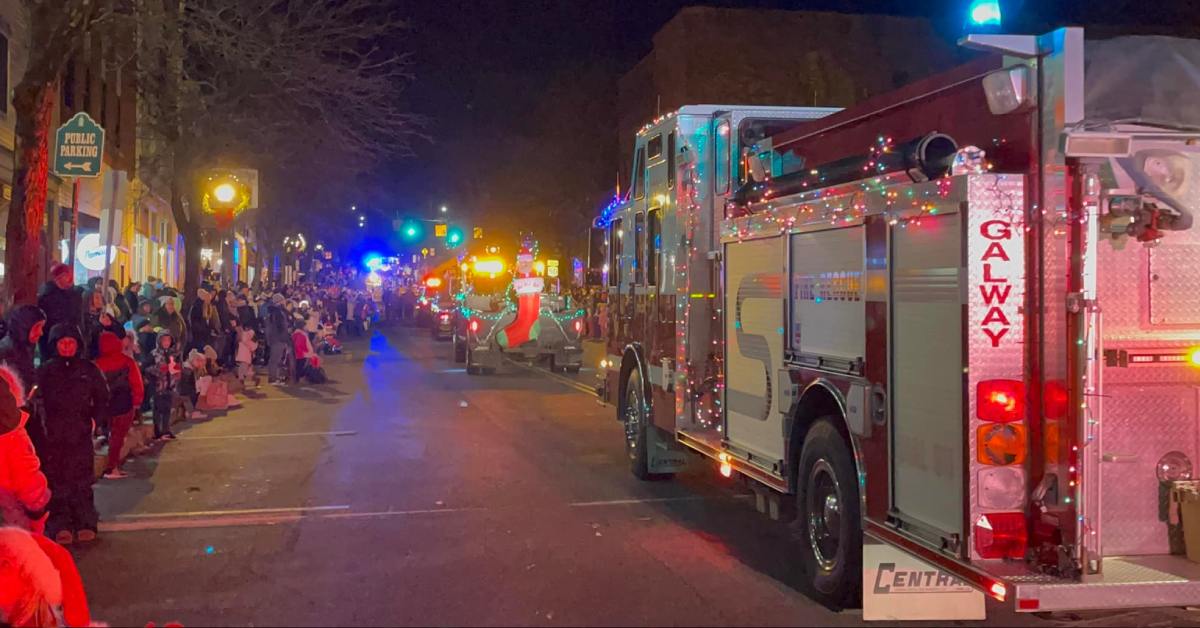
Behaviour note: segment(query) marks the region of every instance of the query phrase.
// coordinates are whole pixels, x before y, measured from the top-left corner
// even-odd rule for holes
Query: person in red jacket
[[[128,476],[120,470],[122,449],[127,435],[132,425],[135,413],[140,406],[144,396],[144,384],[139,368],[135,360],[124,353],[121,339],[111,332],[102,332],[99,338],[99,355],[95,360],[96,365],[104,375],[109,391],[107,414],[110,418],[111,432],[109,443],[108,462],[104,476],[107,479],[120,479]]]
[[[24,386],[16,372],[7,366],[0,364],[0,514],[11,525],[18,525],[37,534],[42,533],[46,519],[46,508],[51,496],[47,479],[41,470],[41,464],[25,426],[30,415],[20,408],[25,405]]]
[[[0,626],[86,626],[93,625],[82,580],[70,552],[40,534],[34,534],[16,527],[0,525]]]

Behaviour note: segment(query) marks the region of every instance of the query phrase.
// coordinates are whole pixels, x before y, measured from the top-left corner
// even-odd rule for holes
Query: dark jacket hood
[[[17,307],[9,314],[8,323],[10,342],[24,346],[31,345],[28,338],[31,330],[37,322],[47,320],[44,313],[38,306],[25,304]]]
[[[52,352],[58,357],[57,350],[57,341],[65,337],[70,337],[75,339],[79,348],[76,355],[77,358],[85,348],[80,330],[78,326],[67,323],[58,323],[50,330],[48,342]]]

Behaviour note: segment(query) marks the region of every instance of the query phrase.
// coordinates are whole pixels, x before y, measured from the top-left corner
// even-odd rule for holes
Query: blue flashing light
[[[363,263],[366,268],[371,271],[378,271],[383,267],[384,261],[383,257],[381,255],[374,253],[369,253],[363,257]]]
[[[986,26],[997,27],[1001,25],[1002,14],[999,0],[973,0],[970,5],[968,14],[971,25],[978,26]]]

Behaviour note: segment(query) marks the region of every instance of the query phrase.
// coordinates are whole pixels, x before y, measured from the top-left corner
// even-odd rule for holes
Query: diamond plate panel
[[[1097,248],[1097,298],[1102,312],[1105,337],[1129,336],[1143,333],[1149,327],[1143,323],[1142,313],[1148,311],[1148,301],[1145,278],[1148,255],[1146,248],[1136,243],[1125,243],[1123,248],[1117,249],[1110,242],[1101,240]]]
[[[1099,270],[1097,293],[1104,320],[1106,347],[1109,340],[1143,341],[1178,338],[1185,334],[1200,339],[1200,228],[1180,232],[1168,232],[1158,247],[1150,248],[1130,240],[1118,241],[1102,240],[1096,250]]]
[[[1160,490],[1154,466],[1164,453],[1174,450],[1182,451],[1194,461],[1198,461],[1200,428],[1197,424],[1197,388],[1189,385],[1163,385],[1117,384],[1109,380],[1105,384],[1101,476],[1102,496],[1101,526],[1104,555],[1133,555],[1164,554],[1169,552],[1166,524],[1160,519],[1166,494]],[[1120,369],[1133,372],[1139,369]]]
[[[1147,279],[1149,283],[1149,312],[1151,325],[1173,325],[1200,326],[1200,271],[1200,244],[1189,242],[1180,243],[1172,239],[1149,251],[1149,266]]]
[[[985,512],[990,511],[981,504],[995,501],[980,494],[980,471],[988,466],[978,462],[974,453],[977,446],[976,431],[984,423],[976,418],[976,386],[980,380],[998,378],[1022,378],[1024,370],[1024,315],[1020,308],[1024,302],[1025,277],[1024,256],[1025,237],[1023,214],[1025,205],[1023,177],[1012,175],[977,175],[968,177],[968,198],[966,236],[966,284],[968,369],[967,373],[968,421],[967,440],[970,454],[969,493],[970,521],[974,522]],[[973,545],[973,524],[968,531],[968,544],[973,559],[978,559]]]
[[[1053,584],[1033,583],[1028,584],[1012,580],[1016,585],[1015,598],[1022,600],[1039,600],[1039,611],[1139,608],[1195,605],[1200,599],[1200,565],[1178,556],[1105,558],[1103,562],[1102,574],[1085,582],[1062,582]]]

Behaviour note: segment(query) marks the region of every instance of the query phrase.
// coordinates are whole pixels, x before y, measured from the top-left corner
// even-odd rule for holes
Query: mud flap
[[[648,459],[648,471],[653,474],[669,474],[681,471],[686,467],[688,460],[687,450],[683,446],[678,444],[672,435],[664,432],[659,428],[651,426],[647,431],[647,436],[649,441],[647,449]]]
[[[983,593],[955,576],[920,560],[905,551],[864,536],[862,585],[863,597],[863,620],[868,621],[930,620],[935,621],[964,620],[982,620],[987,617]]]

